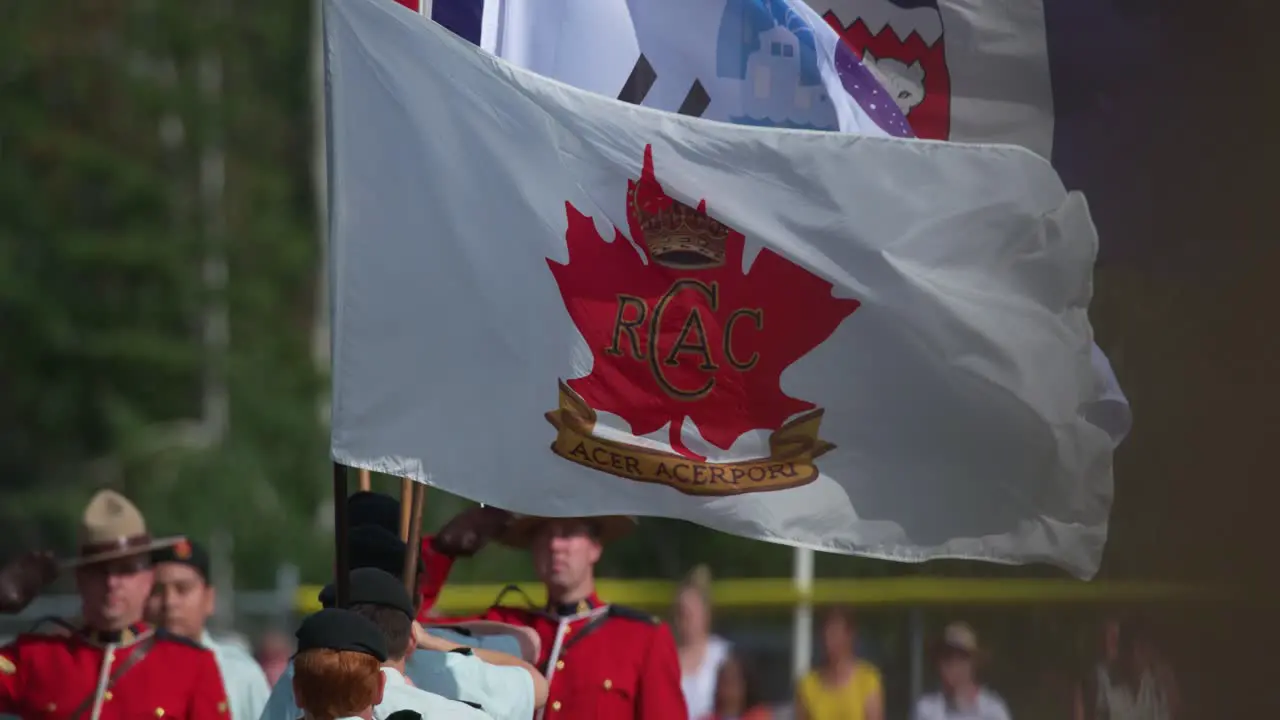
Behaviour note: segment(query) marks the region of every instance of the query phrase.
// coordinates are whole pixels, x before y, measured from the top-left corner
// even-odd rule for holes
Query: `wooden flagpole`
[[[400,511],[400,518],[399,535],[401,540],[407,543],[409,538],[412,517],[413,491],[413,481],[407,478],[401,478]]]
[[[416,572],[418,564],[421,539],[421,529],[425,500],[426,485],[406,480],[404,481],[411,484],[411,508],[406,536],[406,551],[402,577],[410,596],[416,598]]]

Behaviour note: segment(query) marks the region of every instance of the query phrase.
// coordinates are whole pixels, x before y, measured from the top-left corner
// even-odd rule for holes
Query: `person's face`
[[[534,537],[531,549],[536,572],[541,580],[552,590],[571,590],[579,587],[592,576],[592,569],[601,556],[602,547],[592,534],[588,523],[578,520],[554,519],[542,523]]]
[[[942,684],[949,689],[971,684],[974,677],[974,662],[972,656],[966,653],[951,651],[943,654],[939,661],[939,674]]]
[[[730,659],[722,664],[718,674],[715,690],[715,708],[718,713],[724,715],[739,715],[745,710],[746,694],[746,686],[741,666],[736,660]]]
[[[677,636],[682,641],[701,640],[709,634],[709,612],[701,595],[694,589],[688,588],[681,591],[677,597],[675,610],[674,627]]]
[[[1103,626],[1103,645],[1104,659],[1108,661],[1113,661],[1118,658],[1119,654],[1120,630],[1120,623],[1115,620],[1107,620]]]
[[[1153,666],[1155,661],[1155,649],[1150,643],[1144,640],[1138,640],[1134,642],[1131,660],[1135,671],[1140,671],[1145,670]]]
[[[264,636],[260,641],[256,655],[257,659],[272,686],[286,670],[292,651],[292,645],[286,637],[279,633],[271,632]]]
[[[122,630],[143,617],[144,606],[151,591],[154,578],[153,573],[145,558],[134,557],[120,559],[79,567],[76,571],[76,583],[82,602],[82,613],[87,624],[92,628],[105,631]]]
[[[831,659],[849,657],[853,652],[853,646],[855,639],[855,630],[844,617],[837,615],[830,615],[824,623],[822,630],[822,638],[824,651],[827,658]]]
[[[213,614],[215,606],[215,591],[193,567],[182,563],[166,562],[155,566],[155,585],[147,604],[147,616],[151,622],[178,635],[192,639],[199,639],[209,617]]]

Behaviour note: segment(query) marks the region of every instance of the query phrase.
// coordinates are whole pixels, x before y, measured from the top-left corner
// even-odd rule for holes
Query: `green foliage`
[[[266,583],[282,559],[313,555],[323,565],[314,513],[328,491],[325,439],[317,404],[325,385],[310,354],[319,251],[311,186],[309,35],[312,3],[300,0],[264,4],[225,0],[196,5],[160,2],[113,4],[18,3],[0,26],[0,56],[6,101],[0,104],[0,317],[4,317],[5,349],[0,355],[0,473],[0,516],[22,546],[71,547],[79,510],[91,491],[105,484],[122,488],[138,502],[156,530],[207,539],[216,528],[234,535],[241,579]],[[231,423],[221,441],[200,425],[208,355],[201,330],[205,307],[215,301],[227,306],[230,340],[221,369],[228,389]],[[225,190],[220,207],[209,206],[201,195],[201,166],[219,146],[225,158]],[[212,249],[225,255],[229,276],[225,297],[210,296],[203,278],[203,261]],[[221,92],[213,93],[202,69],[214,56],[222,59]],[[211,232],[220,217],[224,233]]]

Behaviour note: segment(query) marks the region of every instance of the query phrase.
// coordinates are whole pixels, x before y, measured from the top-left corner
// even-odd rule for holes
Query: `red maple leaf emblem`
[[[591,408],[616,414],[630,423],[633,435],[647,435],[670,423],[669,444],[681,455],[703,461],[680,439],[684,419],[689,417],[705,440],[725,450],[746,432],[759,429],[776,430],[795,414],[816,408],[813,403],[787,396],[780,388],[781,372],[828,338],[861,304],[856,300],[833,298],[831,284],[770,250],[762,249],[747,272],[743,273],[744,235],[706,216],[704,200],[695,211],[667,196],[655,177],[651,147],[646,147],[641,178],[628,183],[628,224],[635,246],[617,228],[612,243],[601,238],[592,219],[566,202],[568,263],[548,260],[569,314],[590,347],[594,363],[589,375],[566,382]],[[660,240],[698,235],[680,231],[702,228],[723,248],[721,262],[709,267],[671,267],[655,249]]]

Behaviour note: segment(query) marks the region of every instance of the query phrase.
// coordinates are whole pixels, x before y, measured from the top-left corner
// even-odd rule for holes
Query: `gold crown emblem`
[[[630,190],[630,204],[636,216],[649,255],[657,264],[678,269],[702,269],[722,266],[725,260],[726,241],[730,231],[728,227],[705,213],[705,201],[696,209],[673,199],[668,207],[651,213],[638,198],[640,183],[635,183]]]

